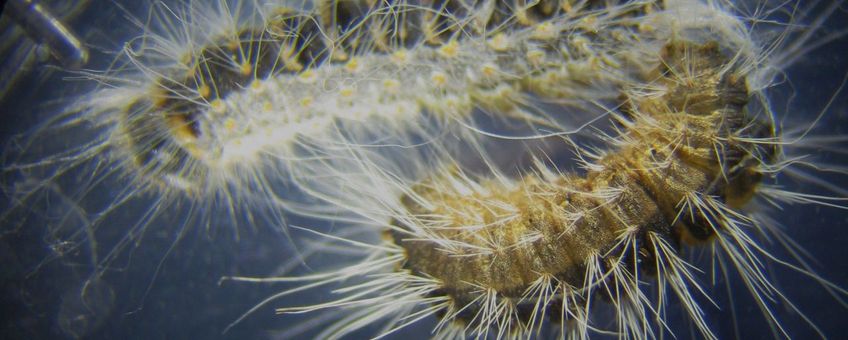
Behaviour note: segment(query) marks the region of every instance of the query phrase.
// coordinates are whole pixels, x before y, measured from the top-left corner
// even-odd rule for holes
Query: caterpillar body
[[[626,3],[596,11],[573,11],[566,19],[553,16],[565,9],[527,6],[530,14],[517,26],[511,23],[510,5],[498,3],[428,5],[346,2],[239,4],[217,1],[207,5],[196,4],[175,10],[164,3],[155,3],[149,15],[158,25],[139,27],[146,33],[123,44],[107,72],[82,72],[83,76],[103,85],[82,96],[48,121],[40,132],[23,134],[12,144],[5,173],[11,178],[9,194],[13,203],[3,220],[25,223],[29,205],[52,194],[56,184],[76,175],[76,171],[100,173],[102,177],[133,183],[109,202],[100,202],[91,183],[70,184],[78,190],[60,193],[76,211],[95,211],[96,219],[59,223],[50,237],[72,249],[88,242],[120,206],[153,197],[156,203],[131,223],[130,232],[101,231],[118,234],[117,248],[96,259],[96,266],[106,268],[134,242],[174,206],[197,212],[186,217],[184,224],[211,225],[213,220],[235,225],[284,224],[283,210],[322,215],[334,206],[309,207],[316,200],[303,197],[300,186],[322,176],[325,159],[334,159],[347,145],[413,145],[435,139],[449,130],[474,133],[458,126],[472,126],[481,110],[497,120],[508,120],[555,130],[574,130],[604,112],[590,103],[619,95],[617,89],[639,74],[638,65],[651,57],[639,49],[617,52],[614,45],[592,45],[588,34],[629,46],[641,43],[625,29],[640,23],[631,17],[647,11],[652,4]],[[52,136],[71,133],[80,146],[68,150]],[[546,114],[542,105],[579,107],[557,116]],[[624,69],[615,65],[633,62],[637,67]],[[122,186],[101,180],[95,180],[102,186]],[[46,145],[59,151],[38,150]]]
[[[585,178],[538,178],[528,176],[510,192],[493,186],[484,188],[488,195],[481,197],[442,190],[447,185],[423,184],[414,193],[428,204],[417,204],[415,199],[406,197],[411,216],[443,216],[451,225],[412,227],[396,234],[395,241],[406,249],[406,266],[414,273],[433,277],[443,283],[441,287],[457,306],[465,306],[479,298],[472,293],[486,288],[507,299],[520,299],[527,294],[530,286],[542,278],[563,282],[566,286],[581,287],[586,277],[598,276],[585,283],[597,285],[601,275],[613,269],[604,269],[596,273],[587,273],[588,263],[603,253],[613,258],[596,259],[603,269],[635,262],[623,259],[617,246],[626,251],[638,249],[641,265],[656,271],[658,258],[666,254],[668,245],[659,243],[679,244],[683,239],[706,240],[726,223],[701,211],[709,211],[701,196],[720,196],[724,200],[746,201],[761,175],[753,167],[743,165],[742,158],[769,159],[769,155],[758,155],[747,145],[724,142],[727,154],[714,152],[717,141],[768,137],[730,136],[733,130],[755,131],[762,128],[747,122],[742,111],[748,95],[743,83],[727,84],[716,68],[724,66],[702,67],[706,62],[722,60],[708,46],[689,51],[682,48],[663,60],[670,74],[678,74],[688,67],[705,88],[686,92],[690,98],[683,107],[660,113],[640,111],[638,120],[628,129],[626,148],[611,153],[598,162],[603,171],[590,171]],[[669,102],[679,90],[671,85],[659,103],[641,105],[662,108],[675,108]],[[405,232],[446,240],[445,245],[439,246],[424,241],[406,240]],[[470,315],[479,315],[480,307],[472,305],[465,311]],[[690,216],[680,216],[681,201],[688,207]],[[695,66],[680,65],[683,54]],[[722,169],[727,169],[726,179],[722,178]],[[494,319],[481,315],[481,321]],[[575,302],[577,297],[564,298]]]
[[[385,329],[388,334],[409,320],[437,313],[442,319],[436,329],[437,337],[451,337],[463,334],[485,338],[490,331],[498,337],[525,337],[537,331],[548,317],[568,325],[566,335],[585,337],[593,327],[588,306],[601,294],[617,308],[618,314],[613,331],[622,336],[651,337],[664,311],[662,305],[654,308],[640,284],[641,277],[658,277],[659,290],[672,290],[687,307],[686,311],[705,337],[714,337],[690,294],[699,287],[677,251],[682,244],[697,244],[713,239],[728,253],[750,245],[739,239],[749,218],[732,212],[750,200],[776,152],[774,130],[770,123],[748,118],[745,108],[749,97],[744,76],[719,51],[715,42],[699,46],[672,41],[665,48],[652,85],[663,90],[647,98],[631,98],[630,118],[618,117],[627,129],[619,138],[620,149],[607,153],[583,178],[552,172],[543,166],[509,185],[495,179],[478,181],[465,176],[437,177],[415,185],[405,194],[389,228],[390,238],[363,272],[383,270],[392,264],[397,272],[354,287],[350,296],[323,305],[278,309],[283,313],[365,303],[364,314],[354,313],[319,335],[333,337],[346,334],[357,318],[408,313],[408,317],[393,319]],[[763,278],[756,264],[742,257],[736,259],[744,279],[753,281]],[[380,304],[381,298],[366,293],[373,289],[399,300]],[[348,276],[320,276],[322,285]],[[754,295],[769,294],[768,289],[751,288]],[[421,312],[413,307],[424,304]]]
[[[748,209],[784,194],[760,181],[782,171],[784,142],[770,110],[749,102],[760,92],[766,67],[742,31],[697,24],[690,27],[674,27],[658,37],[640,31],[640,44],[661,43],[665,45],[641,56],[641,62],[620,62],[617,67],[630,70],[615,75],[624,80],[616,91],[620,104],[606,113],[619,127],[616,135],[607,138],[614,149],[597,153],[583,176],[564,174],[540,164],[518,179],[511,179],[489,163],[492,176],[467,175],[456,153],[445,157],[449,165],[416,178],[405,168],[388,167],[357,150],[349,151],[364,165],[363,178],[356,181],[350,166],[340,182],[332,182],[316,196],[350,209],[364,218],[363,224],[382,224],[388,234],[380,244],[331,237],[331,242],[363,250],[365,259],[325,273],[262,279],[235,277],[228,279],[267,282],[307,282],[269,297],[245,315],[308,287],[337,285],[338,298],[297,307],[279,307],[277,313],[296,314],[325,310],[322,318],[338,318],[317,336],[335,338],[355,333],[361,327],[382,321],[381,330],[371,336],[384,337],[431,316],[438,320],[432,330],[435,338],[529,338],[552,323],[560,325],[560,336],[581,338],[609,332],[620,337],[647,338],[662,337],[666,330],[666,299],[672,294],[701,337],[716,338],[696,296],[703,291],[693,268],[683,257],[690,247],[711,245],[712,255],[730,263],[720,266],[725,276],[734,269],[777,335],[790,336],[773,314],[768,300],[779,299],[798,311],[776,291],[758,257],[773,257],[759,248],[755,240],[776,233],[773,222]],[[520,86],[522,93],[542,98],[566,95],[552,84],[561,84],[568,92],[581,84],[552,82],[548,86]],[[599,305],[598,299],[614,306],[614,320],[596,320],[591,306]],[[696,17],[723,16],[714,9],[689,4]],[[827,290],[842,295],[845,291],[811,274]],[[666,4],[658,16],[674,14],[674,4]],[[400,160],[422,168],[426,159]],[[603,45],[607,37],[592,35],[594,46]],[[600,100],[578,96],[575,100]]]
[[[614,53],[605,46],[594,48],[584,36],[596,25],[604,25],[609,30],[590,34],[617,36],[620,43],[631,45],[638,42],[612,27],[636,24],[625,17],[644,9],[642,4],[626,4],[598,16],[579,15],[567,20],[551,20],[537,26],[507,30],[494,13],[472,13],[469,7],[463,20],[441,18],[449,9],[416,9],[413,5],[376,3],[360,17],[348,13],[365,4],[320,2],[316,17],[305,11],[281,7],[256,14],[263,20],[256,27],[210,36],[207,43],[179,53],[187,61],[156,72],[139,67],[152,80],[126,103],[120,103],[114,111],[126,111],[117,132],[129,147],[122,158],[133,159],[142,176],[184,191],[210,194],[224,190],[250,190],[276,177],[289,177],[285,169],[298,170],[298,165],[288,165],[315,153],[320,154],[340,143],[369,143],[368,137],[390,131],[398,134],[422,128],[422,111],[434,113],[438,120],[465,120],[474,107],[538,124],[554,125],[530,110],[522,87],[547,97],[569,96],[570,101],[606,95],[631,76],[617,64],[647,58],[636,53]],[[588,94],[563,93],[567,83],[589,83],[579,88]],[[462,38],[461,30],[484,31],[479,39]],[[449,12],[461,17],[462,7]],[[269,177],[261,171],[271,168]]]
[[[172,237],[180,241],[199,227],[285,225],[284,220],[308,217],[316,230],[327,224],[339,228],[285,241],[286,268],[312,256],[340,253],[353,257],[340,270],[262,280],[298,284],[265,300],[226,329],[238,331],[243,319],[271,303],[287,314],[326,310],[303,327],[284,326],[281,337],[314,330],[325,318],[338,319],[314,334],[324,338],[350,335],[375,323],[384,328],[371,336],[387,336],[425,319],[434,319],[436,337],[529,337],[551,327],[569,338],[610,333],[623,337],[649,338],[678,333],[667,325],[668,296],[673,294],[700,337],[717,337],[699,302],[697,270],[683,258],[688,249],[709,246],[723,271],[736,270],[775,334],[789,336],[768,301],[777,300],[798,311],[771,282],[762,261],[773,257],[760,243],[780,231],[758,211],[764,201],[796,201],[841,207],[838,197],[804,195],[781,190],[763,181],[802,163],[784,152],[799,142],[788,142],[764,94],[784,66],[771,50],[791,46],[748,25],[728,3],[688,1],[393,1],[235,2],[223,0],[176,6],[156,1],[146,19],[133,21],[143,35],[126,43],[105,72],[82,71],[83,77],[101,85],[46,122],[44,130],[22,136],[23,144],[13,142],[4,168],[5,194],[12,203],[3,216],[5,235],[20,233],[21,227],[48,221],[47,241],[59,248],[58,259],[87,245],[91,275],[82,287],[83,316],[110,312],[88,307],[115,298],[102,289],[119,256],[159,224],[178,224]],[[289,308],[284,297],[335,283],[337,300]],[[839,300],[846,292],[800,264],[789,264]],[[72,136],[79,145],[44,156],[40,143],[56,146],[55,135]],[[584,170],[568,174],[568,165],[561,148],[572,148]],[[81,336],[103,325],[99,320],[80,329],[62,325],[67,335]],[[96,178],[77,187],[67,179],[92,169]],[[615,310],[609,321],[593,315],[604,303]],[[537,143],[557,145],[542,157],[531,151]],[[588,151],[579,138],[613,146]],[[96,195],[101,187],[114,191],[108,203]],[[824,189],[841,197],[844,190],[824,185]],[[147,204],[134,218],[122,214]],[[43,201],[47,214],[28,206]],[[532,157],[533,167],[513,159]],[[51,205],[55,196],[68,208]],[[803,34],[795,44],[809,44]]]

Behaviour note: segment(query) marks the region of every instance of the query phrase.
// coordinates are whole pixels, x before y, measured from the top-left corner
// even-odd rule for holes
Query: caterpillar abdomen
[[[714,44],[697,46],[687,43],[671,42],[664,51],[660,83],[664,94],[647,101],[636,100],[632,104],[638,112],[624,124],[627,130],[622,136],[622,146],[598,160],[602,170],[590,171],[583,177],[551,173],[546,179],[530,174],[509,189],[494,181],[480,183],[480,189],[465,193],[447,180],[437,183],[425,182],[414,187],[415,197],[403,198],[414,225],[398,224],[402,231],[393,232],[395,242],[406,250],[405,265],[413,274],[438,280],[440,288],[434,295],[443,294],[451,299],[460,319],[486,323],[478,317],[484,305],[480,297],[490,291],[509,301],[517,311],[517,320],[529,324],[533,309],[523,305],[539,304],[535,298],[525,299],[539,279],[548,277],[561,283],[569,294],[581,294],[597,283],[586,279],[595,274],[588,271],[592,261],[600,261],[604,273],[619,262],[632,272],[641,271],[656,274],[657,260],[653,238],[660,237],[678,246],[686,240],[707,240],[724,222],[703,220],[703,214],[680,216],[682,203],[702,195],[724,196],[735,182],[757,183],[760,175],[741,161],[754,154],[758,146],[734,138],[749,138],[744,131],[756,131],[762,123],[750,121],[744,109],[748,97],[744,76],[736,73]],[[562,305],[562,296],[546,300],[547,307]],[[688,71],[697,82],[689,82],[679,75]],[[733,195],[745,196],[754,187],[746,187]],[[559,315],[559,311],[549,311],[548,315]]]
[[[643,75],[638,64],[649,58],[643,48],[617,52],[609,46],[592,44],[592,38],[634,47],[644,42],[626,32],[652,4],[622,4],[614,10],[595,14],[574,13],[563,17],[554,16],[549,3],[528,4],[518,25],[506,20],[509,8],[491,8],[486,12],[453,2],[421,7],[408,3],[318,2],[317,12],[281,7],[263,11],[260,20],[245,28],[209,37],[202,44],[187,46],[178,63],[157,69],[145,65],[138,67],[149,84],[120,107],[95,109],[122,111],[115,139],[131,147],[117,150],[120,157],[135,159],[129,170],[139,171],[146,180],[182,191],[209,194],[258,186],[243,176],[261,182],[273,176],[287,177],[300,170],[296,160],[321,155],[347,142],[367,144],[382,138],[386,132],[409,145],[417,132],[426,136],[457,121],[469,122],[474,111],[483,111],[501,120],[512,119],[534,125],[554,127],[565,118],[541,114],[529,100],[535,95],[557,105],[583,105],[586,100],[612,100],[623,85]],[[424,127],[429,116],[442,123],[438,128]],[[480,4],[506,6],[503,2],[487,1]],[[607,23],[603,31],[596,29],[601,22]],[[267,167],[276,169],[266,174]]]

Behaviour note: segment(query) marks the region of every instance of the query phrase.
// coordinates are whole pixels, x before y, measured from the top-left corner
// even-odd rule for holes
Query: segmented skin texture
[[[237,172],[257,171],[278,154],[292,159],[303,155],[302,144],[319,146],[339,141],[333,127],[343,125],[346,134],[362,138],[388,132],[399,134],[418,129],[424,115],[432,115],[447,125],[456,125],[453,120],[466,121],[476,109],[501,119],[515,119],[533,124],[554,125],[550,118],[538,113],[526,95],[558,100],[605,99],[618,93],[617,89],[647,72],[642,65],[651,59],[644,50],[620,47],[641,45],[650,33],[640,38],[630,33],[654,4],[626,3],[605,12],[590,12],[596,4],[583,4],[585,10],[570,12],[567,6],[545,1],[522,7],[523,15],[512,17],[517,9],[502,1],[412,3],[319,1],[314,11],[279,8],[268,11],[263,20],[228,36],[213,37],[208,43],[190,48],[179,65],[161,72],[149,90],[123,109],[121,126],[128,148],[123,149],[145,177],[179,188],[215,188],[218,179],[235,178]]]
[[[665,88],[665,95],[630,103],[636,113],[625,123],[626,132],[620,137],[626,144],[598,161],[604,170],[590,171],[584,176],[564,175],[550,181],[531,174],[513,188],[504,188],[493,182],[482,184],[488,194],[463,195],[457,192],[436,191],[430,188],[446,186],[425,182],[415,187],[415,192],[436,207],[427,210],[408,197],[404,201],[412,216],[448,216],[443,223],[417,226],[414,234],[428,234],[431,240],[409,239],[401,232],[393,233],[395,241],[406,250],[406,268],[417,275],[438,279],[443,288],[433,295],[445,294],[458,306],[470,305],[458,317],[469,322],[483,307],[478,303],[480,294],[490,289],[515,302],[519,317],[527,321],[533,306],[529,304],[522,309],[522,297],[542,275],[549,275],[577,290],[585,284],[587,264],[596,255],[609,263],[620,261],[625,249],[619,247],[623,235],[636,234],[639,258],[629,270],[652,273],[657,266],[652,241],[644,236],[649,232],[658,233],[678,245],[709,240],[713,230],[704,219],[679,214],[685,196],[700,193],[723,196],[725,200],[748,196],[760,175],[744,162],[747,157],[764,151],[749,143],[733,141],[734,136],[767,130],[769,126],[747,119],[745,112],[748,95],[744,78],[724,68],[731,62],[720,53],[716,44],[671,43],[663,51],[662,64],[656,71],[658,83]],[[467,246],[453,249],[441,246],[431,239],[456,241]],[[559,296],[548,303],[556,309],[563,300]],[[688,71],[695,83],[679,77]],[[506,221],[498,216],[514,216]],[[548,315],[559,315],[558,309]]]

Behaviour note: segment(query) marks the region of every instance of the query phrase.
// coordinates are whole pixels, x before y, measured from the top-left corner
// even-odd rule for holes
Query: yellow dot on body
[[[224,127],[226,131],[231,133],[232,132],[234,131],[237,125],[236,126],[236,121],[232,118],[227,118],[224,123]]]
[[[273,104],[269,101],[265,101],[263,104],[263,109],[265,112],[269,112],[273,110]]]
[[[298,80],[303,83],[307,84],[311,84],[315,82],[317,78],[317,77],[314,71],[310,69],[307,69],[299,74],[298,76]]]
[[[253,90],[258,91],[262,89],[263,85],[261,81],[257,79],[256,79],[251,82],[250,87]]]
[[[309,96],[302,98],[300,101],[300,105],[304,107],[306,107],[312,104],[314,100],[314,98],[310,96]]]
[[[344,67],[347,72],[352,73],[356,73],[360,68],[360,64],[358,58],[351,58]]]
[[[206,98],[208,98],[209,97],[211,93],[211,88],[206,84],[204,84],[198,88],[198,93],[201,97]]]
[[[303,65],[297,60],[297,56],[295,53],[295,47],[290,44],[284,43],[280,48],[279,58],[283,63],[286,69],[290,71],[298,72],[303,69]]]
[[[354,96],[355,92],[355,91],[353,88],[349,87],[342,87],[339,93],[342,97],[349,98]]]
[[[488,46],[494,50],[498,52],[503,52],[509,50],[511,45],[508,37],[503,33],[501,32],[496,34],[493,38],[488,41]]]
[[[392,62],[398,65],[401,65],[406,63],[408,59],[408,54],[406,50],[404,49],[400,49],[391,54],[391,58],[390,58]]]
[[[447,82],[447,75],[444,73],[440,71],[434,71],[431,76],[431,80],[434,85],[438,87],[440,87],[444,86]]]
[[[532,32],[531,37],[538,40],[551,40],[556,39],[558,34],[557,29],[551,22],[547,21],[536,25]]]
[[[490,78],[496,76],[498,72],[498,68],[497,65],[490,63],[484,63],[481,68],[481,72],[485,77]]]
[[[457,56],[459,52],[459,46],[457,40],[451,40],[447,43],[442,45],[438,50],[438,54],[446,58],[453,58]]]
[[[385,79],[383,82],[383,86],[387,93],[396,94],[398,91],[400,87],[400,82],[394,79]]]
[[[348,60],[349,56],[347,52],[340,48],[336,49],[335,48],[332,52],[331,58],[333,61],[340,62]]]
[[[239,69],[241,74],[245,76],[247,76],[251,75],[253,71],[253,66],[248,62],[246,61],[241,63]]]
[[[291,61],[285,61],[285,66],[286,70],[292,71],[295,72],[300,72],[304,68],[302,64],[296,60],[292,59]]]
[[[224,102],[220,99],[214,99],[210,104],[214,112],[221,113],[225,112],[226,110],[226,106]]]

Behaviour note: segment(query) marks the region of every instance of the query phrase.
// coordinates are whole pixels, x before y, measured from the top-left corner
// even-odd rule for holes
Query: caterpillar
[[[545,309],[556,304],[586,307],[561,310],[561,319],[577,319],[567,331],[584,336],[592,327],[587,320],[595,286],[632,288],[652,256],[684,268],[657,268],[656,277],[663,278],[662,269],[678,271],[668,277],[688,276],[687,264],[677,256],[674,242],[699,243],[738,231],[750,218],[720,220],[712,215],[734,211],[764,191],[759,178],[783,167],[779,124],[765,114],[740,114],[750,97],[770,85],[774,71],[762,66],[745,26],[717,4],[632,2],[395,2],[236,3],[216,1],[173,8],[164,2],[153,4],[152,25],[140,19],[134,24],[144,35],[125,44],[106,73],[82,72],[84,78],[104,84],[49,121],[45,131],[27,132],[24,147],[13,143],[12,162],[3,170],[14,186],[6,194],[14,203],[2,220],[36,225],[43,216],[28,217],[30,203],[41,200],[58,215],[48,238],[61,259],[87,243],[97,288],[106,272],[116,269],[117,256],[158,224],[179,224],[174,239],[183,239],[195,225],[281,225],[294,214],[308,215],[318,223],[344,224],[337,214],[365,215],[369,231],[392,230],[385,245],[391,254],[372,255],[382,266],[397,265],[402,279],[389,275],[379,284],[397,289],[413,302],[425,291],[427,304],[378,304],[335,324],[321,335],[342,335],[368,323],[351,321],[369,311],[407,311],[412,318],[397,317],[387,330],[439,312],[449,303],[472,306],[458,313],[456,308],[441,316],[440,334],[517,336],[540,329]],[[654,210],[651,221],[606,221],[614,229],[583,245],[594,252],[613,253],[575,260],[575,268],[589,265],[597,273],[617,270],[619,283],[587,283],[587,291],[555,297],[549,291],[584,284],[573,276],[568,280],[550,275],[530,286],[515,285],[505,299],[496,293],[482,297],[457,278],[452,288],[434,284],[451,278],[435,277],[425,261],[446,264],[455,258],[408,240],[409,234],[441,241],[445,247],[474,243],[433,233],[422,220],[463,207],[474,209],[473,200],[436,203],[451,190],[477,189],[512,196],[522,188],[568,187],[576,201],[587,201],[579,183],[578,177],[503,179],[511,190],[497,189],[496,180],[462,176],[464,164],[432,168],[426,158],[409,162],[419,179],[395,183],[403,171],[394,166],[410,157],[390,147],[433,148],[439,159],[457,157],[458,152],[478,152],[486,165],[499,157],[479,140],[499,135],[501,121],[512,134],[571,136],[579,135],[604,141],[584,131],[605,117],[614,117],[626,132],[614,142],[633,146],[618,159],[638,157],[646,139],[629,136],[652,126],[654,135],[670,130],[684,132],[697,126],[715,141],[730,145],[713,159],[697,147],[707,174],[685,173],[704,179],[686,190],[704,195],[690,197],[685,206],[697,212],[678,216],[680,193],[671,194],[655,207],[644,203],[648,191],[662,192],[662,185],[642,182],[595,193],[595,200],[634,202],[635,209]],[[683,87],[667,101],[643,99],[660,93],[654,86],[672,87],[670,79],[699,83],[722,66],[740,74],[732,86],[705,84],[721,92],[717,99],[691,98],[700,90]],[[640,292],[618,313],[620,333],[642,338],[655,334],[648,322],[636,320],[647,312]],[[644,112],[661,111],[665,105],[677,111],[719,111],[711,122],[686,121],[678,131],[663,125],[689,116],[679,115],[666,121]],[[682,301],[702,335],[713,336],[694,301]],[[752,279],[761,295],[775,294],[755,260]],[[681,160],[666,147],[649,155],[651,165]],[[521,289],[548,293],[528,313]],[[374,206],[393,208],[376,213],[353,202],[380,199],[388,192],[391,197]],[[79,171],[95,170],[93,182],[65,184]],[[99,188],[125,188],[105,203],[94,197]],[[136,204],[150,204],[135,219],[115,216],[123,210],[137,209]],[[463,301],[487,298],[503,314],[485,314],[484,303]],[[71,149],[51,141],[57,132],[79,144]],[[590,212],[578,219],[604,219],[585,202],[573,206]],[[842,293],[842,289],[803,269],[827,290]],[[614,237],[628,222],[634,225],[626,243]],[[367,275],[367,262],[343,270],[361,276]],[[686,23],[676,18],[693,11],[703,22]],[[537,233],[520,239],[513,248],[540,241]],[[725,243],[724,250],[752,247],[757,243]],[[45,159],[41,143],[61,149]],[[68,208],[49,207],[54,195]],[[737,134],[755,140],[733,145]],[[680,287],[696,287],[675,282],[677,295],[686,298]],[[539,228],[552,222],[543,220],[526,224]],[[348,182],[380,184],[370,189]],[[381,301],[377,297],[356,301],[365,304]],[[665,72],[658,71],[661,63],[670,64]],[[524,205],[551,203],[529,200]],[[780,196],[816,200],[810,196]],[[741,50],[735,57],[727,49]],[[17,226],[7,233],[21,233]]]
[[[653,336],[653,327],[646,323],[665,314],[662,305],[655,310],[638,285],[641,277],[656,277],[661,288],[677,294],[704,337],[713,337],[690,294],[698,288],[677,249],[683,244],[696,244],[713,238],[730,257],[749,245],[741,240],[744,224],[754,221],[730,210],[749,201],[776,150],[767,142],[774,139],[772,127],[744,116],[748,96],[742,76],[720,56],[716,45],[692,46],[672,41],[664,50],[657,85],[663,93],[634,103],[633,119],[622,123],[629,129],[619,137],[621,148],[604,156],[582,178],[552,172],[542,167],[509,185],[497,180],[475,180],[462,175],[431,179],[412,187],[401,200],[403,207],[389,227],[390,237],[364,272],[394,265],[396,272],[353,287],[350,294],[355,298],[375,287],[382,294],[399,300],[381,304],[382,297],[364,296],[367,307],[318,336],[343,336],[358,317],[411,313],[396,322],[433,314],[443,315],[435,337],[450,337],[465,333],[484,338],[490,330],[498,336],[525,337],[542,324],[546,316],[568,322],[571,336],[587,336],[590,325],[588,308],[600,294],[617,306],[616,335],[639,337]],[[756,281],[762,276],[747,257],[733,258],[745,280]],[[307,310],[357,302],[346,296],[335,303],[301,308]],[[410,312],[416,304],[424,304],[422,312]],[[280,308],[281,313],[302,310],[298,308]],[[340,278],[319,276],[328,282]],[[753,294],[764,295],[768,292],[753,290]],[[699,82],[677,78],[683,75]]]
[[[153,6],[150,15],[158,25],[153,28],[137,23],[145,34],[124,44],[105,73],[81,72],[82,77],[104,84],[74,102],[42,132],[22,134],[9,153],[13,163],[5,168],[16,186],[8,190],[16,203],[5,215],[26,214],[26,203],[41,199],[69,172],[82,168],[133,183],[111,203],[87,210],[110,212],[139,197],[152,196],[160,200],[131,232],[140,236],[163,212],[163,206],[186,205],[192,210],[221,211],[230,224],[239,224],[233,216],[249,213],[248,220],[268,220],[270,224],[284,224],[280,210],[302,210],[297,187],[315,175],[314,159],[332,158],[334,150],[351,144],[376,145],[389,142],[410,145],[432,139],[457,121],[469,121],[474,108],[499,111],[496,120],[512,117],[531,126],[563,127],[513,89],[519,86],[556,89],[548,84],[553,81],[592,83],[570,97],[599,99],[630,76],[611,66],[626,58],[639,60],[638,52],[620,58],[607,51],[589,51],[582,34],[574,34],[567,59],[553,49],[552,32],[566,30],[582,32],[593,28],[576,25],[520,30],[491,29],[493,37],[461,45],[454,37],[466,27],[433,9],[418,9],[414,6],[381,5],[357,18],[356,13],[366,5],[353,2],[337,8],[318,8],[315,16],[311,4],[234,4],[214,1],[210,6],[190,5],[175,11],[163,2]],[[96,136],[79,142],[83,150],[33,151],[27,149],[53,147],[52,136],[64,133],[82,133]],[[582,20],[597,25],[633,25],[632,21],[616,22],[640,10],[641,4],[626,4],[607,14]],[[471,22],[486,31],[506,21],[505,8],[490,8],[485,16]],[[70,201],[96,201],[87,197],[91,184],[81,183]],[[67,227],[72,235],[56,242],[83,243],[88,235]],[[498,58],[485,52],[493,47],[521,58]],[[52,158],[27,159],[29,155],[52,153]],[[375,49],[391,49],[391,53],[364,53]],[[216,218],[202,215],[199,225]],[[472,7],[450,9],[471,13]],[[92,220],[94,229],[103,223]],[[113,259],[98,260],[106,265]]]
[[[591,50],[585,37],[594,25],[626,26],[635,24],[629,17],[644,10],[642,4],[624,4],[594,17],[575,12],[575,20],[544,28],[503,29],[509,8],[490,8],[477,19],[461,22],[439,12],[448,8],[390,4],[341,3],[265,4],[217,2],[173,8],[165,3],[154,3],[146,22],[130,17],[130,24],[144,33],[123,42],[117,51],[106,50],[105,71],[77,71],[90,87],[100,84],[71,101],[57,114],[45,117],[41,126],[10,139],[4,170],[9,205],[1,219],[9,222],[8,233],[17,233],[27,224],[42,224],[44,214],[30,206],[58,200],[49,208],[48,231],[43,234],[53,252],[46,261],[83,250],[96,277],[112,268],[123,268],[133,248],[150,233],[167,232],[177,243],[195,224],[216,234],[227,224],[237,240],[245,230],[287,224],[283,211],[330,215],[333,205],[320,205],[324,211],[313,212],[316,200],[301,194],[300,186],[322,176],[324,159],[332,159],[348,145],[416,144],[429,142],[449,130],[472,133],[457,125],[475,125],[474,112],[484,110],[494,119],[509,119],[527,125],[562,129],[591,120],[599,108],[584,108],[579,114],[551,117],[537,106],[545,103],[514,90],[524,86],[552,92],[565,86],[549,87],[551,82],[591,84],[571,87],[582,92],[569,94],[569,101],[584,106],[592,99],[602,100],[633,75],[621,73],[628,70],[612,67],[626,59],[641,60],[639,49],[619,57],[603,45]],[[576,33],[566,42],[568,56],[560,55],[555,32],[566,30]],[[484,33],[484,39],[460,39],[461,31],[473,28]],[[476,15],[473,7],[453,6],[449,10]],[[110,201],[97,196],[115,190]],[[622,34],[619,40],[633,44],[632,38]],[[491,56],[491,49],[502,51],[503,57]],[[128,211],[137,212],[134,218],[121,216]],[[535,21],[552,14],[537,13]],[[164,223],[172,228],[150,228]]]
[[[233,277],[227,279],[266,282],[305,282],[265,299],[244,316],[305,289],[328,285],[336,296],[310,305],[277,307],[279,314],[298,314],[325,311],[317,319],[338,319],[316,333],[321,339],[347,336],[370,324],[379,324],[379,330],[369,335],[382,338],[429,317],[436,319],[430,334],[437,338],[526,338],[541,334],[550,323],[559,324],[559,336],[581,338],[596,334],[612,334],[620,337],[653,338],[676,333],[666,325],[668,295],[674,296],[699,337],[717,338],[705,316],[697,295],[709,299],[695,275],[699,270],[681,257],[688,249],[708,245],[724,276],[730,281],[735,271],[776,336],[792,336],[775,316],[769,301],[777,300],[802,313],[771,284],[759,257],[774,258],[757,243],[779,233],[775,223],[758,211],[763,201],[783,200],[793,195],[760,182],[782,171],[784,142],[770,110],[749,101],[763,62],[740,51],[741,35],[726,39],[730,33],[708,25],[670,33],[656,59],[645,59],[656,68],[633,81],[612,118],[621,127],[608,141],[615,148],[598,152],[582,176],[561,173],[541,164],[514,180],[493,169],[491,178],[467,175],[455,161],[418,181],[404,175],[410,171],[370,164],[370,157],[351,150],[365,165],[360,181],[338,174],[346,183],[333,182],[321,196],[364,217],[361,225],[383,225],[384,240],[371,243],[331,236],[329,243],[363,250],[363,261],[350,263],[335,271],[264,279]],[[598,322],[592,308],[603,303],[612,305],[614,316]],[[843,296],[845,291],[812,273],[806,273],[824,289]],[[530,87],[521,89],[544,98],[547,88]],[[694,17],[707,16],[710,10],[693,5]],[[402,160],[421,168],[425,160]]]

